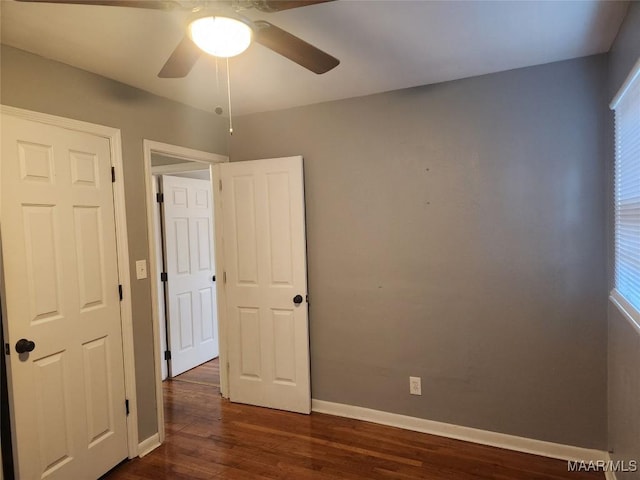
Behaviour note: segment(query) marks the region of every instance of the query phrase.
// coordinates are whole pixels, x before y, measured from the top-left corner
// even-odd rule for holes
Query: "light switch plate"
[[[138,280],[147,278],[147,267],[146,260],[139,260],[137,261],[136,262],[136,277]]]

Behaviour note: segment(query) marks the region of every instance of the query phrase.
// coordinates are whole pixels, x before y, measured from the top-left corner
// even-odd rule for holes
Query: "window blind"
[[[615,259],[614,274],[615,289],[635,310],[640,311],[640,62],[639,60],[611,105],[615,112],[615,170],[614,174],[615,196]]]

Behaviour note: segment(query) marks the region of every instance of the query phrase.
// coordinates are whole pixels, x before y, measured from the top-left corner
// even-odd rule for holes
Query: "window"
[[[615,111],[615,171],[614,175],[615,195],[615,232],[614,297],[619,301],[636,322],[640,323],[640,61],[639,59],[611,104],[611,108]]]

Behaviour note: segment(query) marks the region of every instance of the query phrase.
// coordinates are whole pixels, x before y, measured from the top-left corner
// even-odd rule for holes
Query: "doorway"
[[[167,272],[166,241],[162,242],[163,221],[167,220],[167,195],[164,204],[157,203],[162,197],[167,181],[185,183],[194,178],[196,182],[206,182],[210,193],[205,195],[199,194],[199,201],[203,201],[204,197],[213,208],[212,214],[214,219],[218,213],[219,206],[213,203],[213,164],[228,162],[228,157],[169,144],[144,140],[144,153],[145,179],[148,205],[147,220],[150,257],[149,272],[151,282],[153,327],[154,335],[156,374],[156,396],[159,400],[163,398],[162,381],[172,374],[167,362],[173,362],[174,350],[169,354],[164,353],[170,351],[172,322],[182,312],[189,312],[190,302],[179,305],[173,315],[167,315],[171,308],[171,299],[167,302],[168,285],[171,280],[171,271]],[[218,234],[211,221],[210,238],[206,251],[213,266],[216,262],[214,243],[219,241]],[[164,440],[164,413],[162,408],[158,408],[158,439],[148,448],[149,452]],[[215,282],[215,269],[209,276],[209,291],[216,297],[219,282]],[[211,304],[207,296],[202,304],[212,305],[212,313],[217,314],[221,308],[217,301]],[[213,352],[215,356],[220,355],[220,363],[224,365],[224,351]],[[216,342],[221,337],[217,326],[214,331]],[[185,230],[173,225],[173,232]],[[221,371],[221,385],[224,381],[224,371]],[[197,227],[191,236],[198,235]],[[179,190],[187,196],[187,189]],[[194,309],[200,308],[197,300]],[[183,235],[183,240],[190,235]],[[187,330],[187,337],[192,333]]]
[[[306,268],[306,242],[304,213],[303,158],[298,156],[229,163],[226,157],[145,141],[145,176],[148,205],[156,203],[151,162],[152,152],[192,161],[205,154],[199,161],[208,164],[211,175],[215,224],[215,260],[221,279],[216,284],[220,356],[219,363],[220,395],[233,401],[310,414],[311,403]],[[164,441],[163,384],[161,378],[161,358],[158,298],[158,289],[152,288],[153,325],[155,338],[156,386],[158,433],[155,439],[150,438],[145,453],[149,452]],[[150,258],[155,258],[157,249],[154,240],[153,208],[147,208]],[[157,281],[159,273],[154,262],[150,262],[151,282]]]

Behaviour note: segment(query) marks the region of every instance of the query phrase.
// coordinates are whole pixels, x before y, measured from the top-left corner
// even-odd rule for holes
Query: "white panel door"
[[[228,305],[229,393],[232,401],[304,413],[309,413],[311,407],[310,388],[306,261],[306,248],[302,156],[221,164],[224,253]]]
[[[109,141],[104,138],[2,115],[1,205],[2,249],[4,268],[7,318],[6,331],[11,351],[8,358],[14,442],[17,464],[17,479],[95,479],[127,457],[127,443],[122,342]],[[33,351],[18,354],[20,343]]]
[[[210,181],[164,175],[162,179],[164,223],[165,259],[167,277],[166,298],[168,308],[169,342],[171,354],[170,367],[170,376],[175,376],[218,356],[218,337],[215,280],[215,260],[213,254],[213,223],[212,190]]]

